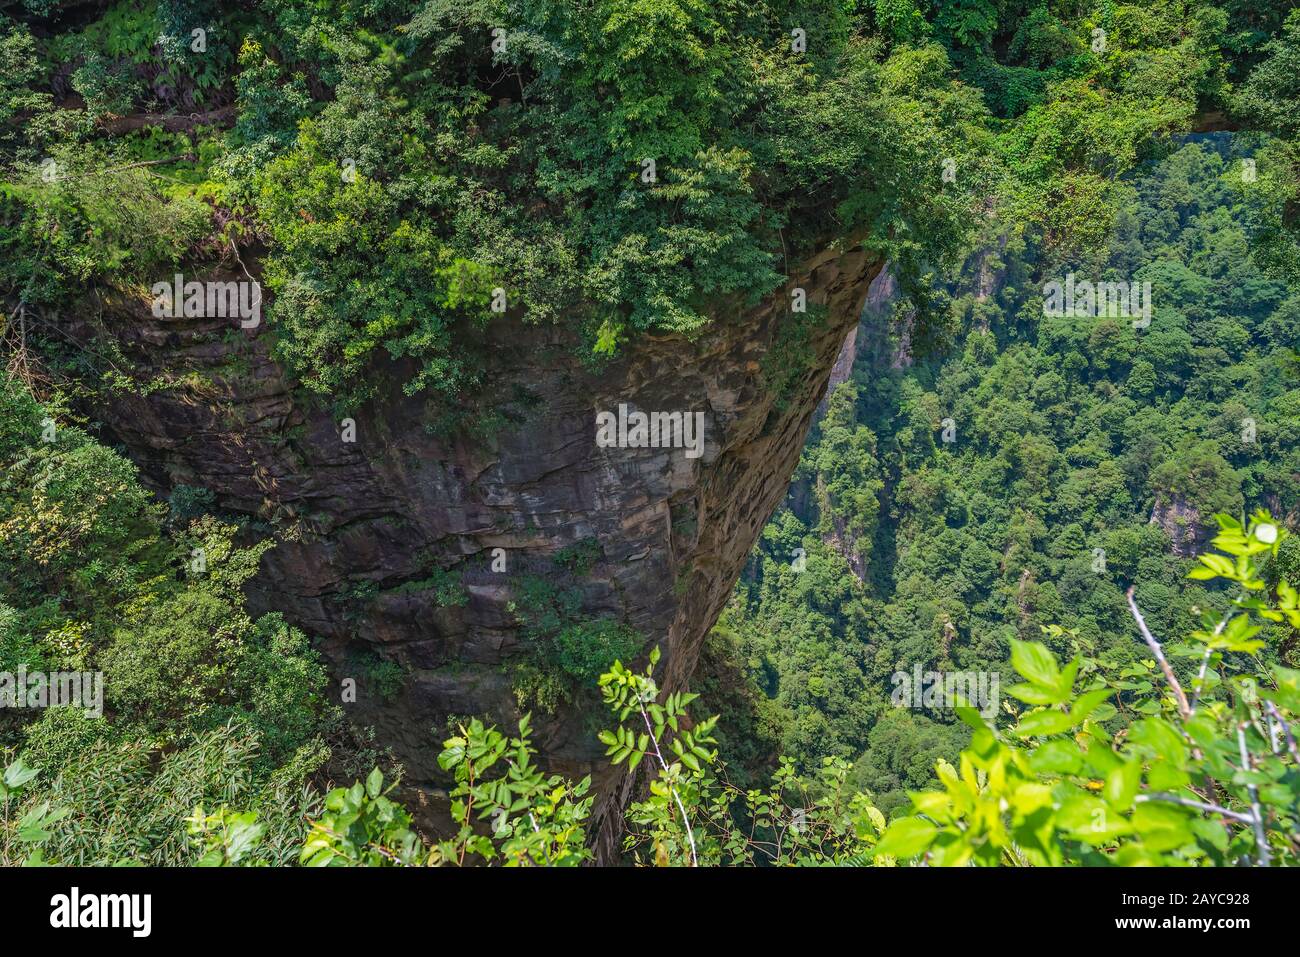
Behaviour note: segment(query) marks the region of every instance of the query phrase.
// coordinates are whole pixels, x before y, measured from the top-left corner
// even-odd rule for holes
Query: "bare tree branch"
[[[1181,716],[1185,719],[1191,716],[1191,708],[1184,692],[1165,656],[1159,643],[1151,633],[1136,603],[1134,596],[1135,586],[1130,586],[1126,594],[1130,609],[1144,639],[1153,653],[1175,695]]]
[[[1211,803],[1200,801],[1170,793],[1161,792],[1139,795],[1134,799],[1138,803],[1153,801],[1176,804],[1227,817],[1231,819],[1246,823],[1253,823],[1252,816],[1241,812],[1237,812]]]
[[[1247,789],[1251,800],[1252,814],[1252,823],[1256,844],[1258,862],[1260,866],[1268,866],[1271,858],[1263,825],[1262,810],[1259,801],[1258,790],[1255,784],[1248,784]],[[1251,772],[1251,764],[1244,733],[1245,723],[1240,723],[1237,728],[1238,743],[1243,772],[1247,773]]]
[[[1287,721],[1285,720],[1271,701],[1267,701],[1265,705],[1272,717],[1279,722],[1283,730],[1288,746],[1288,751],[1299,766],[1300,764],[1300,749],[1297,748],[1296,740]]]

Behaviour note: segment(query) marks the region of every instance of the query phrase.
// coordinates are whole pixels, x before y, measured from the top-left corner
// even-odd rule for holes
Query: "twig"
[[[691,853],[692,866],[698,866],[696,848],[693,833],[685,807],[675,787],[670,782],[668,786],[673,795],[683,819],[686,830]],[[646,725],[657,758],[664,771],[668,772],[668,766],[661,752],[649,718],[643,703],[638,700],[639,707]]]
[[[1214,804],[1183,797],[1175,794],[1161,792],[1157,793],[1143,794],[1136,796],[1135,801],[1139,803],[1153,801],[1177,804],[1211,813],[1217,814],[1246,823],[1253,823],[1253,818],[1249,815],[1241,812],[1237,812]]]
[[[193,161],[198,158],[193,152],[186,152],[162,159],[147,161],[141,161],[110,168],[89,171],[74,175],[56,176],[53,181],[77,179],[103,175],[139,168],[169,164],[181,160]]]
[[[407,866],[394,852],[371,840],[365,845],[398,866]],[[341,841],[347,840],[346,836],[341,834],[321,824],[317,821],[310,821],[311,826]],[[359,865],[359,859],[349,857],[341,852],[335,851],[355,866]]]
[[[1198,704],[1199,698],[1203,690],[1208,664],[1214,649],[1208,645],[1201,662],[1191,704],[1191,711],[1193,714]],[[1220,636],[1229,618],[1231,610],[1223,616],[1213,633],[1214,637]]]
[[[1271,701],[1266,701],[1265,706],[1268,710],[1270,714],[1281,726],[1287,742],[1289,752],[1298,765],[1300,765],[1300,749],[1297,748],[1297,744],[1290,727],[1286,720],[1282,716]]]
[[[234,256],[236,261],[249,281],[256,284],[257,282],[251,274],[244,263],[240,255],[236,244],[233,239],[228,239],[228,244],[231,251]]]
[[[1181,716],[1185,719],[1191,716],[1191,709],[1185,694],[1172,669],[1165,657],[1159,643],[1151,633],[1136,603],[1134,596],[1135,586],[1130,586],[1126,594],[1129,606],[1142,635],[1154,655],[1174,693]]]
[[[42,319],[34,315],[27,316],[44,327],[61,335],[75,346],[80,351],[99,359],[104,362],[116,372],[125,377],[130,378],[129,374],[123,370],[105,355],[93,349],[56,324]]]
[[[1257,850],[1257,859],[1260,866],[1268,866],[1271,859],[1263,826],[1262,811],[1259,801],[1258,790],[1255,784],[1248,784],[1247,788],[1251,800],[1252,814],[1252,824],[1254,832]],[[1251,770],[1251,766],[1244,733],[1245,723],[1240,723],[1237,728],[1237,734],[1242,765],[1242,771],[1248,774]]]

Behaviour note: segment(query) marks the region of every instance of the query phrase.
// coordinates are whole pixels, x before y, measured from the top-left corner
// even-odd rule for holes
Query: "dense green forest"
[[[1155,631],[1176,635],[1195,629],[1200,609],[1216,607],[1216,594],[1185,578],[1209,517],[1264,502],[1277,515],[1292,515],[1298,503],[1295,433],[1300,389],[1294,350],[1300,299],[1289,284],[1263,273],[1249,256],[1248,204],[1241,163],[1254,150],[1228,133],[1194,137],[1135,174],[1104,260],[1103,274],[1149,279],[1158,306],[1146,330],[1118,317],[1045,317],[1035,248],[1016,236],[978,252],[948,293],[957,348],[900,368],[890,348],[870,350],[836,391],[804,454],[790,502],[772,521],[720,630],[778,713],[765,712],[780,751],[812,764],[825,755],[857,760],[854,780],[891,804],[930,779],[935,756],[954,757],[969,735],[954,715],[890,707],[890,676],[919,662],[929,670],[999,670],[1008,685],[1007,639],[1036,640],[1045,625],[1058,624],[1076,633],[1052,646],[1067,657],[1077,650],[1132,668],[1145,656],[1123,594],[1132,583]],[[1283,573],[1296,578],[1294,546],[1287,546],[1279,559]],[[1277,635],[1282,659],[1295,666],[1294,640]],[[802,548],[804,572],[791,560]]]
[[[102,675],[102,709],[0,707],[0,864],[577,864],[590,860],[591,785],[541,766],[527,716],[505,732],[476,716],[428,735],[449,782],[450,821],[439,836],[418,832],[392,785],[402,772],[370,731],[347,720],[311,636],[274,613],[252,617],[242,591],[276,536],[214,508],[212,490],[182,484],[160,500],[93,416],[98,395],[170,388],[135,374],[106,333],[88,350],[62,326],[68,315],[95,326],[94,296],[148,300],[155,278],[197,264],[244,272],[256,256],[267,291],[266,333],[303,394],[345,407],[371,394],[376,361],[405,370],[404,388],[446,413],[442,428],[490,431],[493,411],[480,401],[491,318],[572,325],[594,369],[650,336],[691,336],[780,288],[789,262],[836,241],[886,258],[898,293],[864,317],[853,374],[826,398],[783,507],[767,526],[706,649],[691,692],[661,693],[657,653],[625,662],[611,646],[582,650],[582,674],[604,697],[595,730],[610,759],[643,775],[624,822],[623,860],[651,864],[1293,864],[1300,853],[1300,647],[1300,541],[1291,536],[1300,502],[1300,206],[1300,5],[1229,0],[964,0],[469,2],[62,3],[27,0],[0,6],[0,343],[0,673],[75,671]],[[1050,314],[1044,289],[1070,276],[1150,288],[1150,316]],[[995,674],[1004,695],[993,706],[897,707],[898,672]]]

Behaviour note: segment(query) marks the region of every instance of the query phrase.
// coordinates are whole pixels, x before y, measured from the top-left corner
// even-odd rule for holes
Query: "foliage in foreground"
[[[599,734],[614,765],[646,769],[646,790],[626,811],[625,853],[631,862],[660,865],[889,865],[913,861],[934,865],[1262,865],[1295,863],[1299,849],[1300,758],[1292,725],[1300,709],[1300,672],[1261,662],[1260,621],[1279,621],[1300,629],[1300,594],[1283,580],[1269,585],[1260,567],[1288,534],[1261,511],[1245,524],[1221,514],[1216,554],[1204,555],[1193,577],[1229,583],[1235,593],[1227,613],[1168,648],[1151,634],[1135,602],[1131,605],[1152,658],[1119,671],[1081,651],[1064,667],[1042,643],[1014,641],[1011,662],[1024,680],[1008,691],[1026,707],[1002,730],[963,704],[959,713],[975,732],[957,767],[940,760],[936,770],[942,789],[911,793],[912,810],[888,823],[867,794],[847,786],[849,763],[829,757],[817,777],[804,778],[784,760],[769,789],[741,790],[729,784],[711,737],[717,716],[693,723],[688,710],[696,695],[661,692],[654,679],[657,649],[642,672],[616,663],[599,681],[616,726]],[[298,859],[313,866],[499,863],[509,866],[567,866],[590,861],[586,830],[592,805],[589,777],[575,784],[537,769],[527,716],[513,738],[471,719],[446,741],[438,762],[457,781],[451,794],[455,836],[426,845],[377,768],[365,781],[331,791],[314,817]],[[65,859],[54,848],[52,826],[70,813],[55,800],[21,800],[36,772],[19,757],[6,768],[0,788],[0,854],[34,863]],[[269,863],[274,856],[256,812],[223,806],[210,815],[199,806],[186,821],[202,865]],[[1187,663],[1181,680],[1170,659]]]
[[[1222,618],[1209,614],[1188,640],[1165,649],[1149,630],[1129,592],[1130,606],[1161,673],[1137,684],[1133,668],[1116,673],[1079,653],[1064,668],[1042,644],[1013,641],[1012,663],[1025,680],[1008,691],[1030,706],[1004,734],[985,723],[973,709],[962,708],[962,718],[975,729],[970,747],[962,752],[959,770],[942,762],[937,770],[944,789],[911,795],[916,815],[893,822],[876,852],[940,863],[1175,865],[1180,864],[1294,863],[1300,848],[1297,808],[1300,791],[1300,758],[1291,724],[1300,708],[1300,671],[1261,662],[1260,619],[1300,626],[1297,592],[1283,580],[1271,595],[1258,560],[1275,552],[1286,534],[1266,513],[1256,513],[1247,526],[1222,514],[1214,544],[1223,554],[1204,554],[1192,578],[1229,581],[1238,592]],[[1186,689],[1168,659],[1186,658],[1196,670]]]

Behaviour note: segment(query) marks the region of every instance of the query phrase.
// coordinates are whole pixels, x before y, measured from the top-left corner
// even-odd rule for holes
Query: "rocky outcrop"
[[[830,370],[826,392],[818,408],[818,419],[824,413],[830,395],[837,386],[847,381],[851,375],[857,352],[857,339],[859,331],[859,324],[854,324],[849,330],[838,355]]]
[[[724,310],[694,342],[679,336],[643,336],[603,369],[590,368],[570,331],[503,320],[492,331],[487,400],[501,416],[489,435],[444,434],[432,427],[430,407],[401,390],[410,370],[392,364],[372,370],[379,395],[361,408],[338,410],[304,397],[269,354],[274,328],[242,332],[216,320],[153,318],[145,303],[118,298],[101,304],[105,322],[72,322],[68,331],[85,340],[110,328],[125,356],[168,386],[141,393],[111,393],[92,412],[163,493],[180,483],[214,491],[219,509],[256,518],[277,537],[248,593],[254,610],[277,610],[318,638],[336,676],[358,680],[358,700],[345,706],[357,722],[372,725],[436,802],[438,744],[451,716],[480,715],[502,723],[515,718],[514,668],[529,652],[517,602],[522,577],[549,574],[565,549],[580,548],[588,557],[572,580],[585,619],[613,618],[662,648],[661,685],[670,690],[687,685],[706,634],[722,608],[757,535],[780,501],[847,331],[854,326],[879,263],[861,251],[826,251],[789,278],[828,311],[798,352],[808,361],[774,388],[774,345],[790,331],[789,288],[779,290],[756,308]],[[602,855],[609,857],[617,839],[617,814],[632,785],[609,769],[583,708],[563,708],[555,716],[533,715],[545,766],[561,773],[595,776]],[[681,448],[598,448],[595,415],[623,404],[644,411],[704,413],[703,455],[690,459]],[[388,701],[368,686],[364,672],[375,655],[398,666],[406,677]],[[354,421],[356,441],[346,441],[344,417]]]
[[[1182,558],[1193,557],[1201,551],[1212,536],[1210,531],[1204,524],[1198,510],[1181,496],[1170,493],[1161,493],[1157,498],[1149,523],[1159,526],[1170,538],[1172,555]]]

